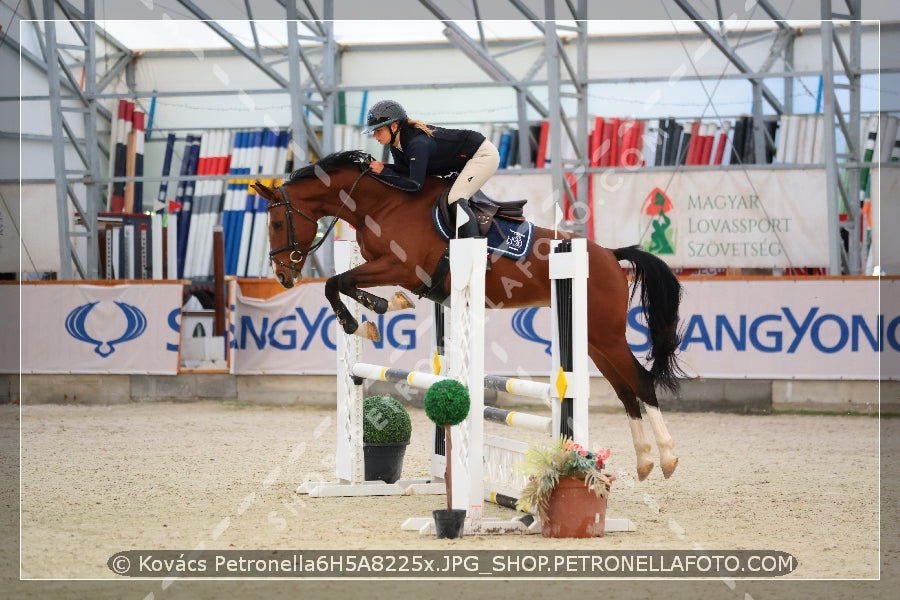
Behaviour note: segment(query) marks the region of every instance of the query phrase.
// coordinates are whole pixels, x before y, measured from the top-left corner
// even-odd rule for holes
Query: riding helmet
[[[407,114],[404,108],[398,102],[391,100],[383,100],[374,104],[370,109],[367,116],[367,127],[364,131],[367,135],[376,129],[394,122],[407,119]]]

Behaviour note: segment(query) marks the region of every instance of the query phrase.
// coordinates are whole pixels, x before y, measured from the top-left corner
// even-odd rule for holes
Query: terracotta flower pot
[[[605,518],[607,506],[607,497],[600,498],[588,488],[584,480],[577,478],[562,478],[550,497],[547,518],[542,521],[542,533],[543,537],[565,538],[603,537],[605,530]]]

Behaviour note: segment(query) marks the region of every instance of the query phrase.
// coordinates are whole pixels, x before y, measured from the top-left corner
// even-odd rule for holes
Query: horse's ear
[[[251,186],[256,192],[256,193],[264,198],[268,201],[270,201],[274,195],[273,190],[263,184],[257,180]]]

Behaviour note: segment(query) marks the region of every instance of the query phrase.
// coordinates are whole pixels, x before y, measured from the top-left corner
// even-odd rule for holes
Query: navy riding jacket
[[[426,175],[446,176],[460,171],[485,140],[485,136],[477,131],[434,127],[432,136],[413,126],[401,127],[399,134],[401,150],[391,145],[390,150],[393,157],[393,164],[385,165],[381,175],[391,183],[406,190],[414,192],[421,191]]]

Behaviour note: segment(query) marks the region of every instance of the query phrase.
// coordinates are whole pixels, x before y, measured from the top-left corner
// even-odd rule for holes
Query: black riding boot
[[[456,214],[454,206],[458,205],[468,217],[467,222],[456,228],[456,235],[457,239],[462,238],[470,238],[481,237],[477,219],[471,207],[465,198],[461,198],[451,205],[451,210]],[[491,271],[492,265],[489,255],[486,258],[486,271]]]
[[[480,237],[477,218],[465,198],[461,198],[452,204],[450,209],[454,211],[454,216],[456,216],[456,207],[460,207],[469,219],[463,224],[456,227],[456,238],[463,238]]]

